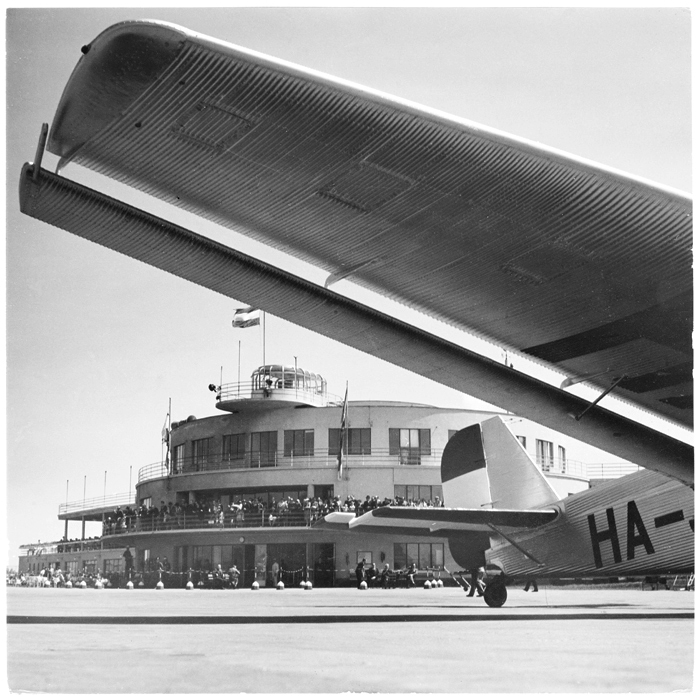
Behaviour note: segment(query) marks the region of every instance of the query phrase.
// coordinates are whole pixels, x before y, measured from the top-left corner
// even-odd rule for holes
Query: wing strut
[[[491,523],[488,523],[488,526],[499,535],[509,542],[509,543],[529,559],[535,562],[537,566],[542,568],[545,567],[545,564],[541,562],[519,545],[514,540],[504,533],[496,526]]]
[[[626,374],[616,379],[608,389],[607,389],[584,409],[581,413],[575,416],[575,421],[580,421],[583,416],[592,408],[603,398],[613,390],[616,386],[627,378]]]

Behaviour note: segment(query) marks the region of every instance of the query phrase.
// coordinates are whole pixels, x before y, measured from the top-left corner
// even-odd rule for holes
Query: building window
[[[347,431],[347,439],[346,454],[355,455],[371,455],[371,428],[349,428]],[[330,428],[328,432],[328,455],[338,455],[340,447],[340,436],[341,430],[338,428]]]
[[[358,564],[365,560],[367,564],[371,564],[373,560],[373,555],[371,551],[357,551],[357,564]]]
[[[427,455],[431,455],[431,434],[429,429],[405,429],[389,428],[389,455],[400,455],[400,464],[417,465],[421,464],[421,456]]]
[[[116,559],[105,559],[103,563],[105,575],[111,574],[118,573],[125,571],[125,562],[121,557]]]
[[[224,461],[243,459],[245,455],[245,434],[232,434],[228,435],[224,435],[223,438],[222,457]]]
[[[211,452],[212,441],[211,438],[205,438],[192,441],[192,450],[193,466],[196,471],[202,471],[207,469]]]
[[[313,456],[314,452],[314,429],[302,429],[298,430],[284,430],[284,457],[297,456]]]
[[[559,462],[558,466],[562,473],[566,473],[566,451],[565,447],[558,445],[558,462]]]
[[[92,574],[96,573],[96,560],[87,560],[83,562],[83,569],[85,573]]]
[[[517,439],[520,443],[525,450],[527,446],[527,440],[526,436],[516,436]]]
[[[149,496],[144,498],[140,499],[140,504],[146,508],[150,508],[152,505],[152,497]]]
[[[79,571],[78,567],[79,563],[78,561],[67,561],[66,564],[66,571],[73,576],[78,575]]]
[[[537,465],[544,471],[550,471],[553,466],[554,459],[553,446],[552,442],[536,439],[536,453]]]
[[[413,563],[419,570],[434,569],[443,569],[444,565],[444,545],[440,543],[394,543],[394,559],[393,568],[398,569],[406,569]]]
[[[202,546],[192,546],[192,568],[196,570],[205,571],[210,571],[213,567],[213,547],[210,545],[204,545]]]
[[[401,499],[409,503],[419,503],[424,500],[428,505],[441,506],[443,503],[443,496],[442,485],[406,485],[394,484],[394,497],[396,500]]]
[[[185,451],[185,444],[174,446],[173,450],[172,465],[173,469],[173,473],[177,474],[182,473],[184,469]]]
[[[251,434],[251,466],[255,467],[272,466],[276,466],[277,435],[277,431],[267,431],[265,432],[257,432]]]

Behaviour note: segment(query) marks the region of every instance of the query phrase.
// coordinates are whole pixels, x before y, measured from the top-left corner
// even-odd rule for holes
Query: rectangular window
[[[122,557],[117,559],[105,559],[103,563],[105,575],[111,574],[118,573],[125,571],[125,563]]]
[[[558,445],[558,466],[561,472],[564,473],[566,472],[566,451],[565,447]]]
[[[297,456],[313,456],[314,452],[314,429],[302,429],[298,430],[284,430],[284,457]]]
[[[265,432],[257,432],[251,434],[251,466],[255,467],[272,466],[276,466],[277,438],[277,431],[267,431]]]
[[[389,455],[400,455],[400,464],[412,464],[417,465],[421,464],[421,456],[427,455],[431,455],[431,434],[429,429],[405,429],[389,428]]]
[[[372,556],[373,556],[371,551],[357,551],[357,564],[361,562],[363,559],[366,561],[366,565],[372,563]]]
[[[76,576],[79,572],[79,568],[78,570],[79,562],[77,561],[69,561],[67,562],[66,563],[66,568],[67,572],[74,576],[75,574]]]
[[[441,543],[394,543],[394,557],[393,568],[398,569],[406,569],[413,563],[418,569],[423,570],[430,568],[437,569],[443,569],[444,565],[444,545]]]
[[[185,444],[174,446],[173,451],[172,461],[173,473],[176,474],[182,473],[184,471],[185,449]]]
[[[96,560],[87,560],[83,562],[83,568],[85,572],[86,573],[90,573],[94,574],[96,571]]]
[[[192,546],[192,569],[199,570],[210,571],[213,567],[212,563],[213,553],[213,549],[211,545],[206,545],[202,546]]]
[[[550,471],[553,466],[554,457],[553,448],[553,443],[548,441],[536,439],[536,453],[537,465],[544,471]]]
[[[192,441],[192,450],[193,466],[196,471],[202,471],[208,469],[209,461],[211,455],[212,439],[210,438],[204,438],[202,439]]]
[[[225,461],[229,461],[243,459],[245,455],[245,451],[246,435],[244,434],[232,434],[223,436],[222,459]]]
[[[345,446],[346,454],[355,455],[371,455],[371,428],[349,428],[347,431],[347,437],[348,445]],[[340,428],[330,428],[328,432],[328,455],[337,455],[340,447]]]
[[[140,499],[140,504],[146,508],[150,508],[152,504],[152,497],[149,496],[144,498]]]
[[[518,441],[519,441],[523,448],[526,449],[527,445],[527,440],[526,436],[516,436]]]

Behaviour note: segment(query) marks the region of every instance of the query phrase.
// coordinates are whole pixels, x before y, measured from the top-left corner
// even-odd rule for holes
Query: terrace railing
[[[234,455],[210,455],[171,460],[170,464],[159,462],[144,466],[139,471],[138,482],[142,483],[149,480],[192,473],[267,468],[325,469],[337,467],[337,455],[328,453],[300,454],[287,454],[282,451],[270,452],[247,452]],[[437,468],[441,465],[442,451],[434,450],[427,454],[419,454],[415,451],[390,454],[388,450],[372,449],[370,453],[345,455],[344,467],[348,469],[363,467],[391,468],[410,466]],[[544,473],[562,474],[585,479],[597,479],[616,478],[639,470],[638,465],[622,464],[587,464],[573,460],[537,460],[536,455],[529,455]]]

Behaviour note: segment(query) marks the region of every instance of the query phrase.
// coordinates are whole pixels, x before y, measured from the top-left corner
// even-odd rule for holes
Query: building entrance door
[[[279,568],[278,579],[282,581],[285,586],[298,587],[301,581],[304,577],[306,564],[306,547],[305,543],[287,543],[283,544],[267,544],[268,555],[267,559],[268,571],[268,585],[274,585],[273,570],[272,568],[276,562]]]
[[[320,543],[312,545],[313,585],[316,587],[330,587],[334,586],[335,580],[335,545],[332,543]]]

